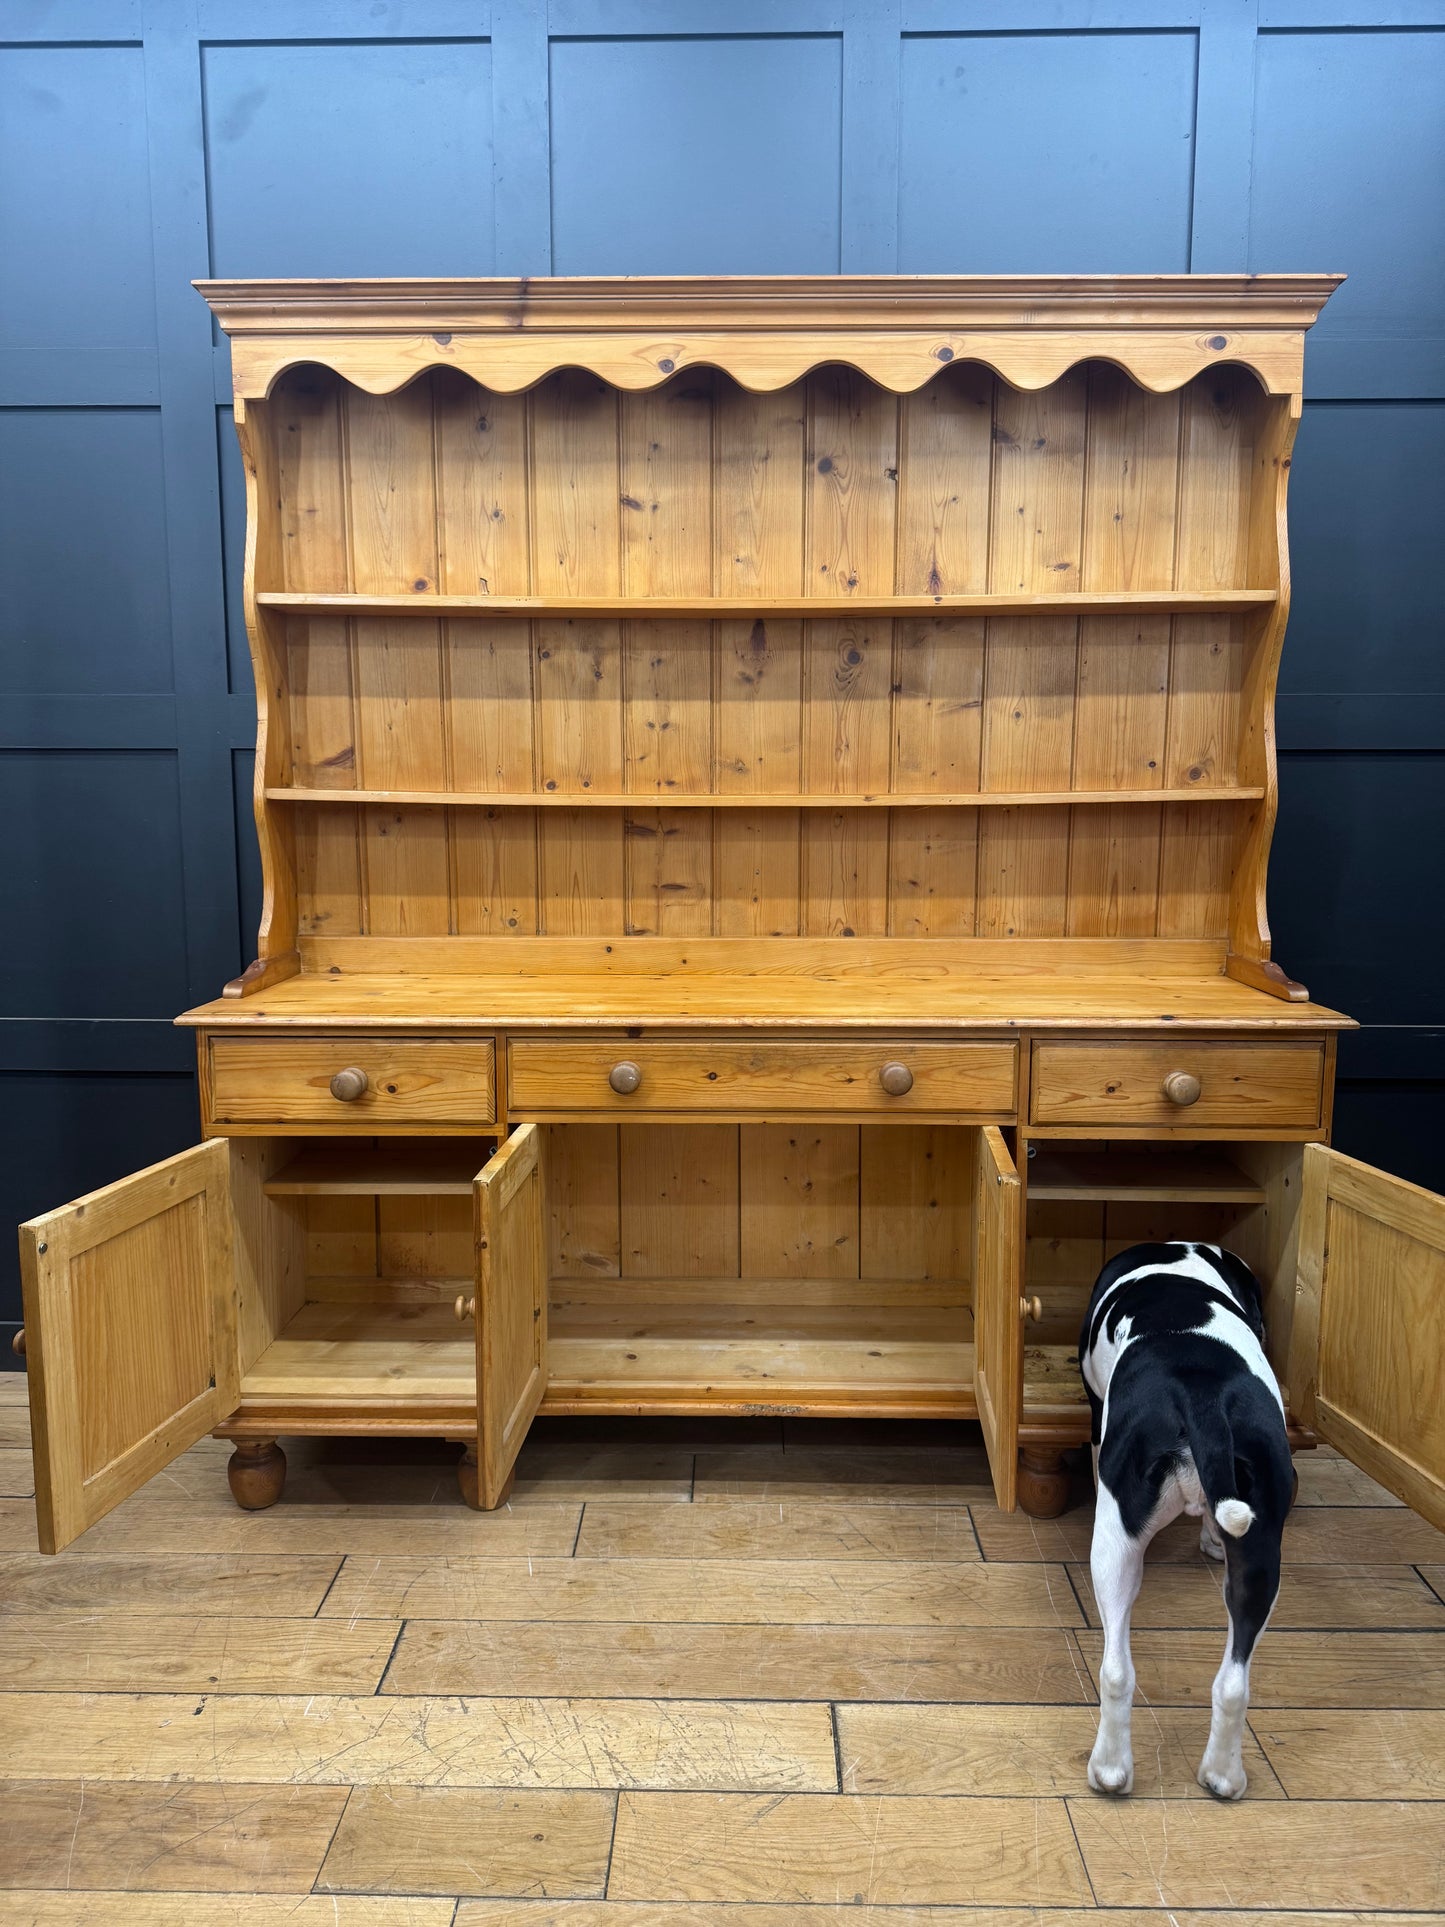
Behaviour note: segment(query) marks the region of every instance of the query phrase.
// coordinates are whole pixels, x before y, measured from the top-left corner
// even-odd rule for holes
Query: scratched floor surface
[[[1224,1620],[1217,1576],[1180,1529],[1159,1544],[1137,1615],[1136,1795],[1124,1804],[1092,1796],[1085,1783],[1100,1647],[1087,1575],[1088,1510],[1042,1526],[994,1510],[976,1437],[965,1429],[734,1421],[539,1426],[506,1511],[479,1517],[460,1507],[447,1446],[291,1441],[288,1492],[269,1514],[242,1515],[228,1498],[224,1446],[207,1441],[55,1560],[36,1553],[23,1379],[6,1375],[0,1396],[0,1921],[99,1927],[784,1927],[916,1927],[968,1917],[973,1927],[1072,1927],[1106,1909],[1113,1927],[1305,1927],[1308,1914],[1445,1920],[1445,1539],[1332,1455],[1305,1458],[1280,1606],[1256,1664],[1245,1803],[1218,1807],[1193,1784]]]

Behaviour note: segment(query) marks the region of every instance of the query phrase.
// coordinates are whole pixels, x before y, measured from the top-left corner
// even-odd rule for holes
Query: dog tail
[[[1255,1514],[1247,1504],[1235,1497],[1220,1501],[1214,1508],[1214,1516],[1222,1531],[1233,1537],[1242,1537],[1254,1522]]]
[[[1204,1496],[1221,1531],[1233,1538],[1241,1538],[1255,1521],[1255,1511],[1236,1495],[1237,1479],[1233,1436],[1227,1413],[1221,1409],[1207,1414],[1188,1414],[1186,1426],[1191,1452]]]

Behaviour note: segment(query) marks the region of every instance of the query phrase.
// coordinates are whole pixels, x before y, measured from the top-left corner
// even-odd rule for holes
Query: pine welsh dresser
[[[243,1507],[274,1503],[285,1479],[279,1435],[380,1433],[456,1439],[465,1499],[496,1507],[535,1414],[790,1414],[978,1418],[1001,1506],[1047,1515],[1066,1503],[1065,1451],[1088,1437],[1073,1348],[1082,1302],[1104,1256],[1144,1236],[1228,1240],[1265,1280],[1271,1343],[1300,1443],[1321,1436],[1445,1524],[1445,1201],[1328,1150],[1336,1038],[1350,1020],[1313,1002],[1272,958],[1264,885],[1277,797],[1272,708],[1290,595],[1284,510],[1308,330],[1335,276],[206,282],[200,288],[233,346],[235,413],[249,481],[244,593],[259,708],[255,795],[264,889],[257,960],[214,1001],[184,1015],[198,1042],[203,1141],[22,1230],[41,1544],[58,1549],[206,1432],[235,1441],[230,1483]]]

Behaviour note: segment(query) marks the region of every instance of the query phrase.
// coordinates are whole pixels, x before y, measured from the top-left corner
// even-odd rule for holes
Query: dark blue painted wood
[[[93,694],[169,691],[173,682],[161,419],[159,411],[87,408],[0,410],[0,691],[19,694]]]
[[[905,272],[1159,272],[1185,269],[1189,258],[1196,42],[1193,33],[1121,34],[1080,32],[1060,34],[963,34],[907,37],[903,42],[898,266]]]
[[[6,813],[0,1064],[0,1172],[20,1216],[191,1140],[190,1041],[166,1021],[245,962],[260,905],[249,790],[254,711],[239,600],[243,490],[229,422],[228,358],[188,280],[196,275],[650,271],[1126,270],[1344,267],[1353,277],[1313,339],[1293,495],[1295,597],[1280,709],[1283,805],[1271,890],[1277,954],[1316,991],[1367,1019],[1342,1045],[1339,1142],[1428,1183],[1445,1184],[1445,1020],[1440,893],[1422,879],[1445,828],[1445,652],[1432,584],[1445,453],[1441,342],[1445,342],[1445,0],[504,0],[5,0],[0,10],[0,806]],[[0,1324],[19,1310],[12,1247],[0,1239]]]
[[[1297,440],[1290,495],[1290,537],[1294,588],[1282,677],[1284,692],[1331,692],[1393,696],[1402,729],[1410,727],[1410,708],[1419,695],[1445,695],[1445,613],[1437,577],[1445,496],[1445,402],[1307,405]]]
[[[52,1018],[76,1015],[119,1018],[175,1015],[185,994],[185,910],[180,862],[178,777],[175,754],[159,751],[10,751],[0,752],[0,818],[7,830],[0,842],[0,901],[5,907],[7,941],[0,948],[0,1007],[14,1016]]]
[[[31,46],[0,48],[0,343],[7,348],[154,348],[155,330],[143,57],[140,47]]]
[[[1259,41],[1249,265],[1253,268],[1347,270],[1349,277],[1308,339],[1307,386],[1315,396],[1438,395],[1445,391],[1445,249],[1440,246],[1440,213],[1445,189],[1445,35],[1442,30],[1262,33]]]
[[[553,40],[550,66],[553,262],[556,273],[830,273],[840,268],[840,183],[842,43],[838,36],[582,40]]]
[[[1442,958],[1445,954],[1445,891],[1440,888],[1440,854],[1445,848],[1445,753],[1381,754],[1344,751],[1336,754],[1294,753],[1280,757],[1281,801],[1270,880],[1270,916],[1277,957],[1316,997],[1367,1024],[1430,1026],[1440,1023],[1442,1011]]]
[[[361,42],[207,46],[203,62],[213,270],[221,276],[486,275],[494,266],[490,49],[486,42]]]

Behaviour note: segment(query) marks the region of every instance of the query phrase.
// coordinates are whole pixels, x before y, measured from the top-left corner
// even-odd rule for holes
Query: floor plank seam
[[[322,1877],[326,1863],[333,1848],[356,1788],[348,1785],[345,1798],[342,1802],[333,1828],[325,1848],[320,1857],[310,1890],[314,1894],[326,1892],[317,1885]]]
[[[387,1658],[375,1687],[373,1696],[378,1697],[383,1695],[385,1684],[408,1624],[408,1620],[402,1619],[399,1624]]]
[[[343,1553],[338,1562],[336,1569],[326,1587],[312,1617],[317,1619],[321,1617],[325,1605],[350,1555]]]
[[[588,1504],[584,1501],[579,1509],[577,1524],[571,1550],[570,1557],[575,1560],[578,1555],[578,1549],[582,1532]]]
[[[828,1709],[833,1746],[837,1791],[841,1794],[845,1792],[841,1741],[837,1702],[829,1700]]]
[[[1092,1902],[1095,1909],[1100,1909],[1100,1904],[1091,1869],[1078,1834],[1072,1809],[1072,1796],[1066,1796],[1062,1803],[1084,1876],[1089,1886]]]
[[[620,1787],[613,1790],[612,1826],[609,1837],[606,1867],[602,1884],[601,1900],[605,1902],[609,1897],[622,1791]]]

